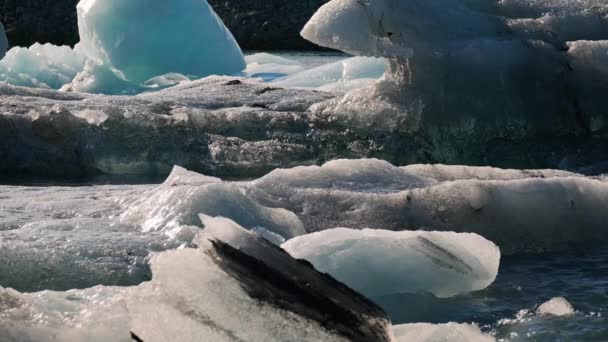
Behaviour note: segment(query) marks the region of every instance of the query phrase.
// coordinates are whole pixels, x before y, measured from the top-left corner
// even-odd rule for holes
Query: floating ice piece
[[[608,215],[603,205],[608,201],[608,184],[599,180],[566,174],[562,178],[556,171],[551,178],[538,177],[543,171],[528,171],[529,177],[511,180],[488,180],[468,179],[440,182],[432,179],[435,175],[431,167],[429,174],[409,172],[386,163],[373,160],[332,161],[323,167],[301,167],[288,170],[277,170],[254,182],[248,189],[248,195],[263,205],[284,208],[298,214],[308,231],[318,231],[343,226],[360,229],[369,227],[391,230],[433,230],[477,233],[496,243],[504,254],[558,250],[582,243],[606,241],[605,225]],[[478,168],[462,171],[464,177],[483,173]],[[497,179],[505,176],[496,171]]]
[[[256,78],[261,78],[268,81],[305,70],[305,68],[301,63],[285,58],[267,53],[257,53],[244,57],[247,63],[247,67],[244,72],[251,77]]]
[[[56,46],[49,44],[42,45],[37,43],[28,48],[13,47],[0,62],[0,81],[4,81],[10,84],[37,88],[58,89],[65,84],[70,82],[84,67],[86,59],[71,48],[67,46]]]
[[[352,57],[344,60],[324,65],[287,76],[287,77],[275,80],[273,84],[283,87],[296,88],[315,88],[320,90],[333,91],[346,91],[367,85],[374,82],[384,74],[386,63],[383,59],[367,57]]]
[[[262,206],[246,197],[236,185],[221,182],[216,178],[201,176],[197,177],[181,168],[177,167],[167,181],[146,195],[130,204],[127,209],[121,216],[123,221],[140,224],[143,231],[162,231],[171,232],[183,225],[190,226],[198,224],[198,214],[228,217],[250,229],[262,227],[271,232],[287,239],[306,233],[303,225],[296,215],[284,209],[275,209]]]
[[[294,257],[309,261],[319,270],[327,273],[369,297],[375,297],[403,293],[431,293],[438,297],[450,297],[456,295],[485,289],[496,279],[500,261],[500,251],[493,243],[476,234],[460,234],[448,232],[396,232],[370,229],[358,230],[343,228],[338,228],[301,236],[290,240],[281,246]]]
[[[574,309],[570,303],[566,299],[562,297],[556,297],[540,305],[536,312],[538,315],[559,316],[569,316],[575,314]]]
[[[2,59],[5,55],[6,52],[8,48],[8,42],[4,29],[3,25],[0,21],[0,59]]]
[[[202,335],[206,340],[225,341],[391,341],[390,322],[385,313],[372,302],[334,279],[317,271],[309,264],[295,260],[278,247],[248,231],[227,219],[202,216],[205,229],[198,239],[199,249],[187,248],[158,254],[151,259],[153,277],[150,282],[131,287],[101,287],[63,292],[45,292],[26,294],[0,288],[0,328],[3,342],[108,341],[131,342],[130,333],[144,341],[200,341]]]
[[[86,56],[97,59],[122,72],[127,79],[136,84],[141,84],[154,77],[172,72],[202,77],[214,74],[233,74],[245,69],[244,57],[232,35],[206,1],[198,0],[159,1],[139,0],[82,0],[77,7],[82,50]]]
[[[489,342],[496,340],[490,336],[483,334],[477,326],[466,324],[449,323],[447,324],[435,324],[419,323],[417,324],[405,324],[393,326],[392,330],[397,342],[409,342],[413,341],[420,342]]]

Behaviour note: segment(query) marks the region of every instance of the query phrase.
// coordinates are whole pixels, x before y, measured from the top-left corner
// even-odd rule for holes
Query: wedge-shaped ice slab
[[[0,21],[0,59],[3,58],[8,48],[8,42],[4,29],[3,25]]]
[[[477,326],[466,324],[449,323],[447,324],[434,324],[420,323],[418,324],[406,324],[394,326],[392,331],[397,342],[413,342],[411,341],[421,342],[491,342],[496,340],[490,336],[483,334]]]
[[[496,245],[476,234],[460,234],[448,232],[395,232],[369,229],[359,230],[337,228],[298,237],[288,241],[281,246],[294,257],[309,261],[319,270],[330,274],[351,287],[370,297],[374,297],[402,293],[431,293],[439,297],[447,297],[484,289],[494,281],[497,275],[500,261],[500,251]]]
[[[390,322],[383,310],[361,295],[329,276],[316,271],[309,263],[295,260],[280,248],[260,238],[227,219],[202,216],[205,229],[198,239],[199,249],[188,248],[157,254],[151,261],[153,279],[136,287],[122,288],[98,287],[86,290],[24,294],[0,288],[0,327],[3,342],[23,342],[130,341],[130,333],[147,342],[180,341],[232,341],[391,341]]]
[[[205,0],[152,1],[148,0],[82,0],[78,5],[78,19],[82,50],[89,57],[98,59],[121,71],[127,79],[135,83],[143,83],[153,77],[173,72],[201,77],[213,74],[233,74],[245,69],[244,57],[238,45],[229,31]]]

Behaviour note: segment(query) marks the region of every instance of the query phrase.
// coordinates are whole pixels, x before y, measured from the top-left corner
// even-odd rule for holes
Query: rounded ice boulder
[[[242,71],[246,66],[242,52],[233,36],[213,10],[206,0],[81,0],[77,7],[79,30],[81,41],[79,47],[88,57],[97,59],[124,74],[125,78],[134,83],[144,83],[150,78],[169,73],[177,73],[202,77],[217,74],[229,75]]]
[[[365,295],[372,298],[399,293],[429,293],[441,298],[454,296],[484,289],[494,282],[497,275],[500,261],[500,250],[495,244],[476,234],[444,232],[403,231],[397,232],[384,230],[336,228],[293,238],[281,246],[294,258],[307,260],[314,265],[317,270],[327,273]]]

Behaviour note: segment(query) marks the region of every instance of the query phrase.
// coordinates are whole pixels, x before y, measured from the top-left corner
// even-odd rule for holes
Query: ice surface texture
[[[28,49],[14,47],[0,63],[0,80],[16,85],[40,88],[62,89],[80,92],[111,94],[130,94],[175,84],[187,78],[164,77],[163,83],[151,79],[167,74],[176,74],[198,77],[213,75],[233,75],[245,69],[244,57],[232,35],[205,0],[180,0],[171,2],[138,0],[134,1],[114,0],[110,1],[82,0],[78,5],[78,22],[81,41],[74,48],[35,44]],[[2,51],[2,38],[0,38],[0,51]]]
[[[608,100],[603,95],[608,89],[607,61],[608,7],[605,2],[549,1],[533,1],[523,0],[490,2],[461,0],[425,2],[405,0],[334,0],[320,8],[301,32],[304,37],[320,45],[362,56],[387,57],[390,63],[385,79],[370,87],[313,107],[312,112],[329,118],[352,115],[367,116],[370,121],[383,121],[387,117],[404,119],[395,123],[404,130],[424,130],[433,124],[464,128],[467,122],[471,133],[491,132],[511,127],[515,132],[499,136],[564,136],[597,135],[606,130]]]
[[[162,253],[151,259],[153,279],[136,287],[124,288],[99,287],[82,291],[50,292],[23,294],[0,288],[0,328],[6,341],[54,341],[55,336],[64,341],[109,341],[129,341],[130,331],[144,341],[197,341],[203,337],[216,341],[390,341],[390,322],[382,310],[364,297],[330,277],[315,270],[310,264],[293,259],[278,247],[246,231],[231,220],[202,216],[206,228],[198,238],[198,249],[184,249]]]
[[[82,52],[87,56],[98,59],[119,70],[129,80],[135,83],[143,83],[153,77],[172,72],[202,77],[214,74],[233,74],[245,69],[245,63],[239,47],[229,31],[205,0],[152,1],[146,0],[82,0],[77,7]]]
[[[381,230],[337,228],[293,238],[281,246],[294,257],[310,261],[319,271],[328,273],[358,291],[371,298],[400,293],[430,293],[439,297],[447,297],[482,290],[493,282],[498,272],[500,257],[499,249],[491,242],[475,234],[460,234],[445,232],[394,232]]]

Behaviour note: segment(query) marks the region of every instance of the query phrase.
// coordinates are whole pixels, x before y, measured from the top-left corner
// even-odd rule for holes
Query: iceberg
[[[238,73],[245,68],[244,56],[234,38],[207,2],[200,0],[185,0],[173,1],[169,4],[162,1],[110,1],[82,0],[78,5],[78,23],[81,40],[74,48],[35,44],[30,49],[14,47],[0,63],[0,80],[14,85],[41,88],[60,89],[70,91],[109,94],[130,94],[167,87],[190,77],[198,78],[213,75],[229,75]],[[181,75],[158,79],[167,74]]]
[[[317,271],[309,264],[295,260],[278,247],[239,226],[231,220],[201,216],[206,229],[197,238],[198,248],[186,248],[160,253],[151,258],[152,279],[137,286],[125,287],[98,287],[62,292],[48,291],[28,294],[0,288],[0,326],[4,342],[36,341],[131,341],[131,338],[146,341],[200,341],[201,337],[215,341],[392,341],[390,321],[382,309],[361,295],[330,277]]]
[[[579,132],[598,132],[605,129],[607,100],[604,95],[608,89],[607,58],[608,20],[605,15],[607,5],[586,1],[541,1],[519,0],[484,3],[466,0],[427,2],[392,0],[365,1],[351,0],[332,0],[319,9],[302,30],[301,35],[313,43],[359,56],[383,57],[389,60],[384,78],[363,90],[356,90],[346,95],[311,108],[312,114],[346,119],[354,115],[370,117],[369,121],[381,121],[385,116],[402,117],[401,130],[431,135],[438,128],[470,130],[465,135],[490,133],[497,138],[521,134],[526,137],[579,136]]]
[[[77,7],[81,50],[87,57],[101,60],[105,64],[120,70],[128,80],[140,84],[154,77],[172,72],[201,77],[216,74],[236,74],[245,68],[245,62],[241,50],[232,35],[207,2],[200,0],[180,0],[169,3],[162,1],[136,0],[127,1],[115,0],[82,0]]]
[[[281,246],[295,258],[307,260],[318,270],[329,274],[370,298],[402,293],[429,293],[442,298],[468,293],[484,289],[494,281],[497,275],[500,261],[500,251],[493,243],[476,234],[460,234],[448,232],[395,232],[369,229],[359,230],[337,228],[293,238]]]

